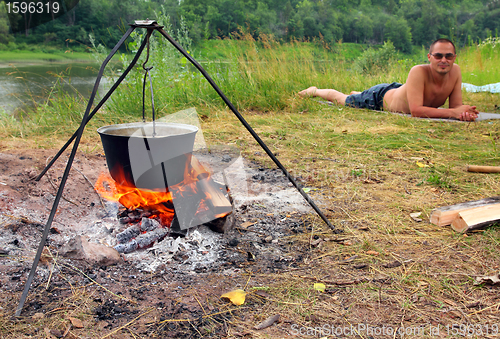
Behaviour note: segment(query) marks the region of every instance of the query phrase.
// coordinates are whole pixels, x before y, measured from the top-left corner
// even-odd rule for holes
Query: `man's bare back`
[[[458,65],[453,65],[452,69],[449,73],[449,79],[444,84],[440,86],[433,82],[432,73],[429,65],[416,65],[410,72],[411,76],[417,76],[419,81],[423,81],[424,85],[423,102],[423,106],[437,108],[445,104],[446,100],[450,97],[459,80],[460,70]],[[408,84],[405,84],[399,88],[389,90],[384,97],[384,109],[389,111],[396,112],[411,113],[407,91]]]
[[[455,47],[451,42],[438,40],[431,45],[428,57],[430,64],[414,66],[410,71],[406,83],[398,88],[390,89],[383,93],[383,109],[394,112],[411,113],[414,117],[452,118],[468,121],[476,120],[478,112],[476,106],[462,105],[461,82],[461,72],[459,66],[454,64],[455,56]],[[347,105],[354,101],[352,97],[332,89],[319,89],[311,87],[298,93],[302,96],[317,96],[343,105]],[[437,109],[447,101],[449,98],[449,109]],[[357,92],[351,92],[351,95],[362,95]],[[360,108],[368,108],[361,105]]]

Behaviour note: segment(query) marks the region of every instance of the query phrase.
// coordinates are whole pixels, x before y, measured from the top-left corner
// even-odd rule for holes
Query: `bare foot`
[[[350,95],[356,94],[360,94],[363,92],[356,91],[352,91],[351,90]]]
[[[317,87],[313,86],[310,87],[304,90],[299,92],[298,94],[302,97],[312,96],[314,97],[317,90],[318,90]]]

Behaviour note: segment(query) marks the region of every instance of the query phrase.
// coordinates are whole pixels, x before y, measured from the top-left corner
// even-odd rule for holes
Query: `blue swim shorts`
[[[383,110],[383,100],[384,96],[389,90],[401,87],[403,85],[400,83],[394,82],[390,84],[379,84],[372,87],[366,90],[359,94],[353,94],[346,97],[345,106],[359,108],[365,108],[373,110]]]

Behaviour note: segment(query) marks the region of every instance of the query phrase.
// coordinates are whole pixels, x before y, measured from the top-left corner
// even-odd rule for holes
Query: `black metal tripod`
[[[62,154],[73,141],[75,141],[70,155],[46,225],[36,255],[17,309],[15,315],[20,315],[28,294],[39,261],[44,247],[56,212],[74,159],[85,127],[86,125],[103,105],[116,89],[134,66],[142,53],[153,32],[157,31],[162,35],[188,60],[198,69],[226,104],[255,139],[267,154],[282,171],[299,192],[328,226],[336,232],[335,228],[311,199],[302,189],[247,122],[223,93],[200,64],[163,30],[163,26],[158,25],[155,21],[147,20],[143,21],[136,21],[127,31],[110,53],[101,66],[83,118],[79,128],[66,143],[41,173],[35,180],[39,181],[48,170]],[[136,28],[143,28],[147,29],[147,34],[131,63],[91,112],[91,110],[105,67],[123,43]]]

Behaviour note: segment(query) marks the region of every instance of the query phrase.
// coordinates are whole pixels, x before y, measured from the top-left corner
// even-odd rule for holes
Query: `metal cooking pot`
[[[121,184],[127,183],[132,184],[139,188],[164,191],[170,186],[178,184],[183,180],[186,164],[192,153],[196,134],[198,130],[197,126],[175,123],[152,122],[146,123],[134,123],[120,124],[101,127],[97,130],[100,135],[110,173],[113,179]]]

